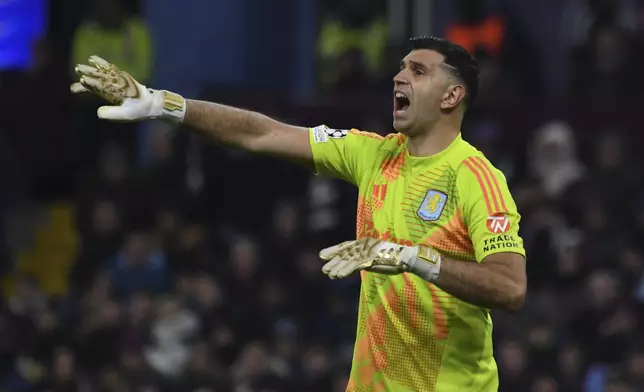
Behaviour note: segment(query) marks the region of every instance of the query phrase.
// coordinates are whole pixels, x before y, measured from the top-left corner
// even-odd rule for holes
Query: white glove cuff
[[[161,106],[161,114],[159,119],[172,124],[177,125],[182,123],[184,119],[186,111],[186,100],[180,95],[166,90],[157,91],[162,99],[158,102]]]
[[[409,271],[429,282],[434,283],[438,280],[441,264],[441,257],[439,253],[428,247],[421,245],[416,247],[415,257],[411,257],[407,264]]]

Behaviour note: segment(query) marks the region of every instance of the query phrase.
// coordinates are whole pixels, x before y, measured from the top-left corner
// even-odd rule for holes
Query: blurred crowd
[[[153,75],[153,45],[143,18],[134,17],[112,0],[100,0],[94,13],[81,18],[64,57],[64,46],[49,39],[38,41],[31,69],[1,73],[0,107],[7,109],[0,120],[0,221],[0,273],[5,277],[0,305],[0,391],[110,392],[167,391],[257,392],[264,391],[345,391],[352,353],[359,280],[329,281],[320,271],[319,249],[354,236],[356,190],[340,182],[317,177],[288,163],[209,145],[182,130],[154,123],[143,126],[106,124],[95,120],[96,100],[91,97],[75,99],[68,94],[69,65],[97,51],[145,81]],[[437,10],[452,17],[444,20],[444,34],[474,52],[481,63],[482,100],[472,110],[463,133],[506,174],[523,219],[521,229],[528,255],[529,294],[520,314],[494,313],[496,352],[503,392],[644,392],[644,192],[637,120],[629,124],[618,108],[621,102],[639,100],[644,94],[641,66],[644,8],[635,1],[587,0],[539,3],[549,14],[532,13],[535,19],[561,22],[562,29],[542,30],[544,40],[532,39],[521,8],[509,2],[463,0],[448,10],[437,0]],[[320,93],[313,102],[294,102],[277,94],[217,89],[205,89],[203,98],[259,109],[281,119],[306,125],[326,124],[387,132],[389,125],[389,80],[403,46],[386,44],[387,28],[384,2],[351,1],[329,1],[320,17],[318,76]],[[47,275],[21,270],[21,255],[38,241],[30,239],[53,200],[72,211],[73,255],[64,290],[48,290]],[[589,128],[565,111],[545,116],[534,103],[561,102],[589,102],[587,108],[617,106],[613,115],[583,110]],[[524,127],[517,130],[510,119],[521,101],[533,106],[527,115],[514,113]],[[622,120],[628,129],[589,127]],[[40,269],[54,260],[44,257]]]

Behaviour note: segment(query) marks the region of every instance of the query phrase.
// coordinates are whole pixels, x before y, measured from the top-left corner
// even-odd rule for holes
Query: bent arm
[[[497,308],[510,311],[516,311],[523,305],[527,283],[525,250],[519,232],[521,218],[509,189],[504,175],[483,156],[470,156],[463,161],[458,170],[457,184],[461,198],[459,207],[463,214],[463,222],[468,229],[476,262],[470,261],[447,260],[442,266],[437,285],[455,296],[473,304],[488,308]]]
[[[518,311],[522,306],[525,298],[527,287],[527,281],[525,269],[525,258],[517,253],[504,252],[488,256],[480,263],[457,260],[444,257],[442,258],[440,274],[436,283],[438,287],[460,299],[471,304],[490,309],[500,309],[508,311]]]
[[[186,113],[182,123],[196,133],[209,139],[249,151],[281,157],[288,159],[309,167],[314,168],[313,156],[309,140],[309,133],[307,128],[285,124],[262,114],[255,112],[214,103],[195,100],[186,100]]]

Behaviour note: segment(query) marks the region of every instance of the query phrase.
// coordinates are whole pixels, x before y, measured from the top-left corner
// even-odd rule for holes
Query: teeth
[[[406,98],[406,97],[403,93],[399,92],[397,92],[396,94],[395,92],[395,97],[398,98]]]

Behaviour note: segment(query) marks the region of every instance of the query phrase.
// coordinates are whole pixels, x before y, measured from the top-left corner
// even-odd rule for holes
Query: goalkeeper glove
[[[129,122],[150,119],[158,119],[177,124],[182,122],[185,115],[186,107],[185,99],[179,95],[168,91],[149,89],[136,81],[133,77],[116,66],[97,56],[91,56],[88,61],[90,65],[80,64],[76,66],[75,71],[79,76],[79,81],[71,85],[70,89],[72,93],[91,92],[110,102],[113,106],[101,106],[97,112],[99,118],[114,121]]]
[[[441,255],[432,248],[422,245],[412,247],[400,245],[370,238],[366,238],[355,241],[349,241],[324,249],[320,253],[320,258],[327,261],[321,270],[332,279],[346,277],[357,271],[362,270],[385,274],[399,274],[405,272],[410,272],[429,282],[434,282],[438,279],[441,263]]]

